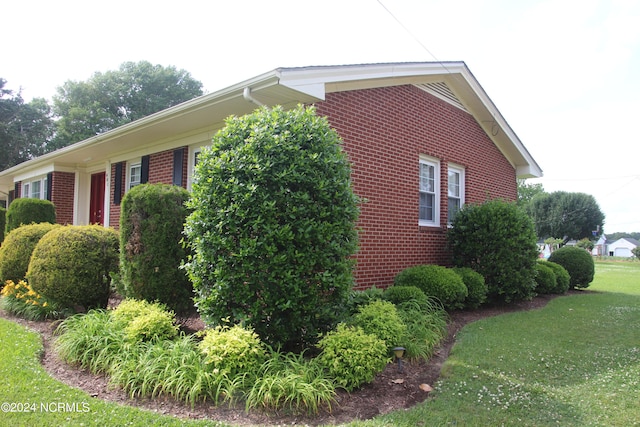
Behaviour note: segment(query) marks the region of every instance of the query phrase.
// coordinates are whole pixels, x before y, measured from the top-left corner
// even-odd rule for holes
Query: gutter
[[[261,107],[266,105],[259,101],[254,98],[251,93],[251,88],[248,86],[243,89],[243,98],[248,101],[248,102],[253,103]]]

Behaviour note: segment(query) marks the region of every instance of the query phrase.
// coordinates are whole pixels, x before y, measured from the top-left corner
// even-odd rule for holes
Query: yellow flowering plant
[[[4,285],[0,294],[0,307],[10,313],[31,320],[41,320],[49,318],[56,318],[63,317],[63,313],[58,310],[57,305],[48,300],[37,292],[23,279],[17,283],[11,280],[7,280]]]

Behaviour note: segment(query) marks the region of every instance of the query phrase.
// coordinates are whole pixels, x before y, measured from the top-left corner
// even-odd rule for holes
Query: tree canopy
[[[528,184],[525,179],[517,179],[517,203],[519,207],[525,208],[536,195],[544,193],[544,189],[542,183],[536,183]]]
[[[123,63],[117,71],[97,72],[85,82],[68,81],[58,88],[53,100],[54,113],[58,118],[56,132],[52,148],[60,148],[107,131],[202,95],[202,83],[196,80],[185,70],[179,70],[172,66],[153,65],[146,61]]]
[[[44,99],[37,98],[26,104],[18,91],[17,95],[11,90],[5,88],[6,80],[0,78],[0,153],[0,171],[42,154],[45,152],[53,134],[53,121],[51,115],[51,108]]]
[[[573,239],[594,238],[592,231],[597,230],[602,230],[605,217],[594,197],[588,194],[557,191],[559,192],[537,194],[530,202],[526,208],[535,223],[536,234],[541,238],[558,237],[568,240]]]

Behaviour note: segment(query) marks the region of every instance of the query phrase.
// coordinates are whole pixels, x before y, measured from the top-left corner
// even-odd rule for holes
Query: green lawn
[[[458,336],[458,341],[443,368],[443,376],[429,400],[408,411],[398,411],[368,422],[355,422],[351,426],[427,426],[450,425],[479,426],[623,426],[640,425],[640,262],[602,263],[596,264],[596,277],[588,292],[581,295],[556,298],[541,310],[510,314],[484,320],[466,326]]]
[[[640,274],[640,262],[602,263],[596,264],[596,280],[584,295],[555,298],[542,310],[509,314],[484,320],[467,326],[458,334],[458,341],[443,369],[443,376],[429,400],[407,411],[402,410],[365,422],[354,422],[349,426],[436,426],[441,425],[486,426],[623,426],[640,425]],[[186,425],[186,421],[162,416],[138,409],[104,402],[52,379],[42,368],[37,357],[42,348],[38,335],[0,318],[0,393],[3,402],[14,403],[15,410],[28,408],[30,412],[3,412],[0,416],[1,424],[14,426],[83,425],[119,426]],[[223,425],[218,423],[191,422],[187,425]]]

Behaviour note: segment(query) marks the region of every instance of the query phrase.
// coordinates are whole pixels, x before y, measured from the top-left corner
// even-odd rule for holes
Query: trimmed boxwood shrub
[[[283,350],[294,350],[307,347],[316,342],[319,334],[333,328],[342,316],[353,283],[351,255],[357,250],[357,233],[355,224],[358,214],[358,200],[351,187],[349,162],[341,147],[341,140],[324,117],[317,116],[314,109],[300,106],[287,112],[281,107],[260,109],[244,117],[227,119],[226,125],[213,139],[211,147],[202,151],[195,169],[190,206],[193,210],[187,220],[186,233],[195,254],[187,265],[196,293],[196,304],[203,319],[209,325],[219,324],[226,317],[233,323],[243,322],[251,326],[265,342],[275,347],[282,344]]]
[[[595,271],[595,267],[593,258],[586,250],[571,246],[566,246],[552,252],[548,260],[564,267],[570,275],[570,281],[569,285],[570,289],[579,288],[587,288],[593,280]]]
[[[479,205],[468,204],[458,212],[448,233],[448,241],[452,254],[453,264],[458,267],[469,267],[483,276],[488,287],[488,299],[497,302],[507,302],[530,299],[535,295],[535,263],[538,257],[537,240],[532,220],[524,211],[515,204],[499,200],[492,200]]]
[[[464,302],[465,308],[475,309],[482,305],[487,299],[488,288],[485,281],[484,277],[480,274],[468,267],[458,267],[453,269],[462,279],[467,289],[468,293]]]
[[[537,283],[536,292],[540,294],[548,294],[553,293],[557,286],[557,281],[555,273],[553,269],[547,265],[539,262],[536,265],[536,277],[535,279]]]
[[[538,262],[551,268],[554,272],[556,279],[556,287],[552,291],[552,293],[557,294],[563,294],[567,292],[569,288],[570,284],[570,275],[564,267],[559,264],[545,260],[539,260]]]
[[[428,298],[424,292],[415,286],[391,286],[384,291],[383,298],[386,300],[391,302],[397,306],[410,301],[414,301],[422,307],[428,305]]]
[[[5,231],[7,233],[21,226],[36,223],[56,223],[56,217],[55,208],[52,202],[45,200],[30,198],[19,198],[12,201],[7,210]]]
[[[160,302],[176,312],[185,312],[193,308],[193,288],[185,270],[180,268],[187,256],[187,251],[182,242],[184,225],[188,212],[185,203],[189,197],[188,191],[182,187],[162,184],[144,184],[133,187],[122,199],[120,222],[120,282],[117,290],[126,297]]]
[[[118,270],[118,231],[97,225],[91,226],[66,226],[53,229],[40,240],[33,251],[27,274],[28,281],[35,291],[59,304],[64,308],[77,309],[106,308],[110,290],[110,274]]]
[[[47,233],[60,225],[47,223],[41,223],[22,226],[8,233],[4,242],[0,249],[0,289],[7,279],[17,283],[25,278],[32,252],[42,237]]]
[[[442,266],[434,265],[418,265],[406,269],[400,272],[394,279],[394,285],[399,286],[416,286],[421,290],[429,297],[436,298],[445,308],[449,310],[462,308],[468,291],[461,277],[451,269]]]

